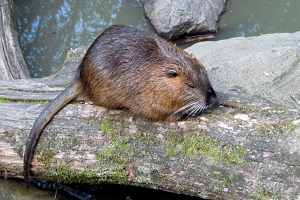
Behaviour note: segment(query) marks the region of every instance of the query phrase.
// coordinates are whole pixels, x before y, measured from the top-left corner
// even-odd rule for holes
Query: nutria
[[[83,94],[97,105],[112,109],[117,108],[125,108],[130,110],[134,115],[156,121],[167,120],[172,121],[192,116],[196,116],[216,102],[216,95],[210,83],[205,69],[200,62],[179,48],[160,38],[153,34],[144,32],[130,27],[119,25],[113,25],[105,30],[93,43],[87,51],[78,69],[77,75],[73,83],[58,95],[42,112],[36,120],[28,137],[24,157],[24,178],[28,188],[30,164],[33,156],[33,151],[42,130],[55,114],[64,106],[78,95]]]

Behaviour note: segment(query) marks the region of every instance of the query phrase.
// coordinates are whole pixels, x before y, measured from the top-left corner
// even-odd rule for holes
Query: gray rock
[[[280,33],[264,35],[256,37],[240,38],[234,38],[226,40],[216,41],[210,41],[198,43],[185,50],[194,54],[204,65],[207,68],[212,84],[217,91],[236,95],[249,96],[257,96],[268,100],[272,102],[299,109],[300,111],[300,32],[294,33]]]
[[[144,11],[146,16],[150,21],[157,33],[161,36],[167,39],[171,39],[177,37],[181,35],[198,33],[213,32],[217,31],[217,22],[221,13],[225,7],[226,0],[184,0],[143,0]]]

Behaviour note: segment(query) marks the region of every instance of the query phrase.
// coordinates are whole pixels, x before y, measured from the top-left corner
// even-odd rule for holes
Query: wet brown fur
[[[109,108],[126,108],[138,116],[154,120],[166,120],[172,116],[174,112],[193,100],[200,100],[205,101],[207,97],[207,92],[211,87],[205,69],[199,61],[188,54],[181,49],[152,34],[146,33],[129,27],[119,26],[115,26],[103,32],[99,38],[97,38],[88,51],[82,63],[79,67],[79,75],[78,80],[82,85],[84,92],[87,97],[95,102],[95,104]],[[166,75],[171,70],[176,70],[179,76],[175,78],[170,78]]]
[[[28,186],[30,165],[35,145],[42,130],[55,114],[57,112],[71,100],[79,94],[83,94],[97,105],[109,108],[128,108],[134,115],[156,121],[163,120],[169,120],[171,121],[181,119],[184,115],[191,116],[195,116],[211,105],[216,102],[216,95],[209,82],[206,71],[200,62],[179,48],[153,34],[144,32],[130,27],[118,25],[114,25],[105,30],[93,43],[86,53],[78,69],[78,72],[74,82],[52,101],[42,112],[36,120],[28,137],[24,157],[24,178]],[[198,109],[183,107],[192,102],[197,102]],[[172,72],[176,72],[176,76],[172,76]],[[183,108],[182,112],[175,112]]]

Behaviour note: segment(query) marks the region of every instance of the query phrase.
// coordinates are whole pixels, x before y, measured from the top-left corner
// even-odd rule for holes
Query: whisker
[[[175,111],[173,115],[179,114],[178,113],[183,111],[187,109],[188,111],[188,109],[198,103],[196,102],[192,102],[182,107],[176,111]]]
[[[190,112],[188,116],[189,118],[190,116],[194,117],[202,113],[206,108],[206,106],[200,103],[197,104],[190,109],[189,108]]]
[[[198,102],[197,103],[192,105],[191,107],[184,111],[182,115],[186,115],[185,119],[186,118],[188,118],[194,115],[195,111],[195,109],[197,109],[199,107]]]
[[[192,103],[187,103],[189,104],[185,105],[173,113],[172,116],[174,116],[178,114],[179,113],[180,113],[176,119],[177,120],[182,119],[183,116],[187,114],[185,113],[188,112],[191,108],[192,107],[198,102],[190,102]],[[183,118],[185,119],[188,117]]]
[[[185,105],[176,111],[174,112],[172,116],[178,115],[177,120],[179,119],[183,119],[183,115],[185,120],[186,119],[190,117],[194,117],[199,115],[205,111],[209,106],[207,106],[204,104],[200,102],[196,101],[197,102],[192,102]]]
[[[193,110],[190,115],[191,116],[196,116],[199,111],[201,113],[203,109],[203,105],[201,104],[197,104],[197,105]]]
[[[195,112],[195,107],[199,107],[196,105],[193,106],[187,110],[186,109],[187,118],[193,116],[194,110]]]

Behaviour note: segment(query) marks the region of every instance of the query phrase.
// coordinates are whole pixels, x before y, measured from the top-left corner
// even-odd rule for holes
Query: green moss
[[[160,147],[161,143],[161,142],[159,138],[157,137],[153,137],[153,134],[157,135],[157,127],[154,125],[153,124],[149,126],[149,123],[148,126],[145,127],[144,124],[141,129],[144,131],[140,131],[135,134],[136,137],[135,140],[137,144],[143,144],[140,146],[149,147],[147,148],[155,147],[159,145]],[[145,150],[143,153],[147,153]],[[140,151],[139,154],[141,153]]]
[[[291,119],[287,120],[283,120],[277,123],[271,124],[267,124],[255,126],[253,127],[254,129],[263,133],[270,133],[273,135],[281,135],[285,133],[289,133],[294,131],[298,126],[299,128],[299,124],[295,124]]]
[[[50,164],[48,163],[52,162],[53,158],[53,156],[57,153],[56,150],[53,149],[43,148],[41,150],[36,152],[38,161],[43,162],[45,164]]]
[[[224,177],[224,179],[220,184],[225,187],[229,186],[231,183],[232,182],[228,179],[225,179]]]
[[[243,164],[241,157],[244,153],[245,149],[243,147],[239,146],[234,147],[222,148],[220,144],[215,140],[211,139],[207,133],[194,130],[187,133],[183,133],[171,132],[167,134],[168,136],[165,144],[166,156],[172,156],[181,153],[183,157],[193,158],[201,154],[211,157],[216,163],[223,162],[229,166],[235,165],[236,166],[241,167]]]
[[[45,104],[51,102],[48,100],[21,100],[17,102],[32,104]]]
[[[243,166],[244,163],[243,162],[241,158],[240,158],[242,154],[243,156],[245,152],[245,148],[241,146],[237,146],[234,148],[229,148],[225,150],[225,159],[224,159],[227,165],[231,166],[232,165],[237,165],[239,167]]]
[[[122,131],[123,127],[123,126],[120,125],[122,124],[118,124],[116,128],[113,121],[113,120],[109,118],[110,119],[105,119],[102,121],[101,121],[100,125],[100,129],[104,134],[108,134],[112,137],[115,137],[118,132]]]
[[[6,131],[3,132],[4,138],[9,139],[11,139],[11,142],[15,143],[16,141],[14,136],[15,136],[12,132]]]
[[[11,100],[3,98],[0,98],[0,103],[6,103],[13,102]]]
[[[51,102],[48,100],[15,100],[4,98],[0,98],[0,103],[8,103],[17,102],[21,103],[36,104],[41,104],[47,103]]]
[[[249,195],[250,198],[260,200],[278,200],[278,198],[274,198],[271,193],[260,194],[258,193],[253,193]]]
[[[127,182],[127,178],[126,173],[123,169],[117,169],[112,171],[106,172],[100,171],[96,169],[94,170],[84,170],[80,172],[80,171],[72,169],[68,166],[64,164],[60,165],[50,166],[45,167],[45,173],[51,179],[58,183],[81,183],[96,184],[107,183],[120,184],[124,184]]]
[[[19,146],[16,152],[19,156],[19,157],[23,157],[23,144],[19,145]]]
[[[100,172],[96,170],[85,170],[81,172],[78,172],[72,169],[65,165],[60,165],[54,168],[53,168],[56,173],[55,173],[53,178],[55,178],[56,182],[73,183],[82,183],[99,184],[104,182],[107,183],[107,182],[114,183],[121,183],[126,181],[126,175],[125,171],[119,171],[119,170],[109,173],[104,176],[99,176]]]
[[[119,166],[124,166],[130,162],[130,160],[128,160],[130,152],[129,146],[127,144],[130,142],[131,138],[129,134],[124,130],[125,128],[125,122],[122,120],[114,120],[110,118],[101,121],[100,124],[100,129],[103,134],[108,136],[110,143],[108,147],[101,153],[97,155],[97,158],[101,163],[104,162],[106,163],[109,162],[114,165]]]
[[[126,183],[127,179],[126,173],[123,169],[123,167],[116,167],[114,170],[106,172],[100,171],[98,169],[92,170],[88,170],[80,171],[72,169],[66,164],[56,165],[52,165],[53,161],[53,156],[57,153],[55,150],[51,150],[44,148],[37,152],[38,156],[38,161],[43,163],[45,165],[42,173],[52,180],[58,183],[88,183],[92,184],[109,183],[123,184]]]
[[[173,156],[180,152],[180,149],[182,145],[183,140],[182,135],[178,132],[167,132],[166,137],[165,146],[166,156],[168,157]]]
[[[239,110],[246,113],[257,112],[257,109],[250,107],[243,105],[245,104],[236,103],[235,107]]]
[[[208,145],[209,138],[207,134],[203,133],[199,134],[195,131],[188,134],[184,134],[184,146],[183,144],[184,155],[187,157],[192,158],[198,155],[199,151],[202,151],[203,154],[212,156],[213,155],[215,154],[212,152],[215,150],[211,148]]]
[[[279,192],[281,188],[279,184],[274,183],[261,179],[259,179],[256,187],[249,195],[250,198],[260,200],[277,200],[281,199],[277,193],[278,190]]]

